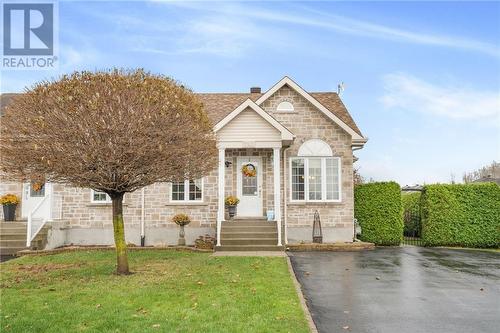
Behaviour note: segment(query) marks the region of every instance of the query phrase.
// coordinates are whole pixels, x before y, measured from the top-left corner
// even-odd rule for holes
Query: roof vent
[[[259,87],[251,87],[250,89],[250,93],[255,93],[260,94],[261,92],[261,88]]]

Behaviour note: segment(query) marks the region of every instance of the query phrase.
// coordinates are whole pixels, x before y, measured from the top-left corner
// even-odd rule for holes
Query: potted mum
[[[184,226],[190,223],[191,221],[187,214],[177,214],[173,216],[172,221],[178,225],[180,226],[178,245],[182,246],[186,245],[185,239],[185,235]]]
[[[236,215],[236,208],[240,200],[235,196],[229,196],[225,198],[225,203],[228,208],[229,217],[232,218]]]
[[[0,197],[0,203],[2,204],[3,208],[4,220],[7,221],[13,221],[15,220],[15,216],[16,208],[19,202],[19,198],[16,195],[12,194],[6,194]]]

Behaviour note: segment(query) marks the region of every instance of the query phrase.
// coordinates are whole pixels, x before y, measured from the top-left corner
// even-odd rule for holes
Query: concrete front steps
[[[27,226],[27,222],[23,221],[16,221],[8,222],[2,221],[0,224],[0,255],[5,256],[15,255],[19,251],[29,249],[26,245]],[[44,227],[32,242],[31,249],[38,250],[43,249],[47,242],[48,227]]]
[[[226,221],[222,223],[221,234],[221,246],[216,246],[215,251],[284,251],[284,246],[277,246],[278,236],[276,222],[270,222],[263,218],[236,218],[231,221]]]

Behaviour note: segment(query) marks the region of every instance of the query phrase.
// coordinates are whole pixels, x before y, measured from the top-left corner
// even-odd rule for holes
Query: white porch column
[[[281,233],[281,200],[280,181],[281,177],[280,168],[280,156],[281,148],[273,148],[273,164],[274,186],[274,192],[275,218],[277,223],[278,239],[278,246],[282,246]]]
[[[221,226],[224,219],[224,205],[225,183],[225,148],[219,148],[218,183],[218,201],[217,224],[217,246],[221,246]]]

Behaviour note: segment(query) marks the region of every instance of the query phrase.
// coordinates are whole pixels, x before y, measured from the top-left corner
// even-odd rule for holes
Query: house
[[[251,88],[250,93],[198,93],[214,126],[218,142],[219,158],[218,167],[203,178],[175,183],[157,183],[124,196],[124,214],[127,243],[154,245],[177,244],[178,227],[170,221],[173,215],[181,212],[189,215],[193,221],[186,229],[187,244],[192,244],[199,235],[213,235],[221,249],[281,249],[286,243],[308,242],[312,241],[312,227],[315,210],[320,214],[324,242],[352,242],[354,229],[353,192],[353,150],[362,148],[367,141],[355,123],[337,94],[333,92],[308,92],[288,77],[284,77],[263,94],[260,88]],[[0,181],[0,194],[14,193],[22,197],[18,220],[29,220],[28,237],[32,239],[43,225],[50,227],[47,240],[47,248],[70,244],[113,244],[113,237],[110,198],[105,194],[89,189],[71,187],[63,184],[44,184],[41,188],[30,185]],[[235,219],[229,219],[224,204],[224,197],[235,194],[240,200]],[[4,93],[1,104],[6,104],[13,95]],[[244,167],[257,170],[255,174],[242,172]]]

